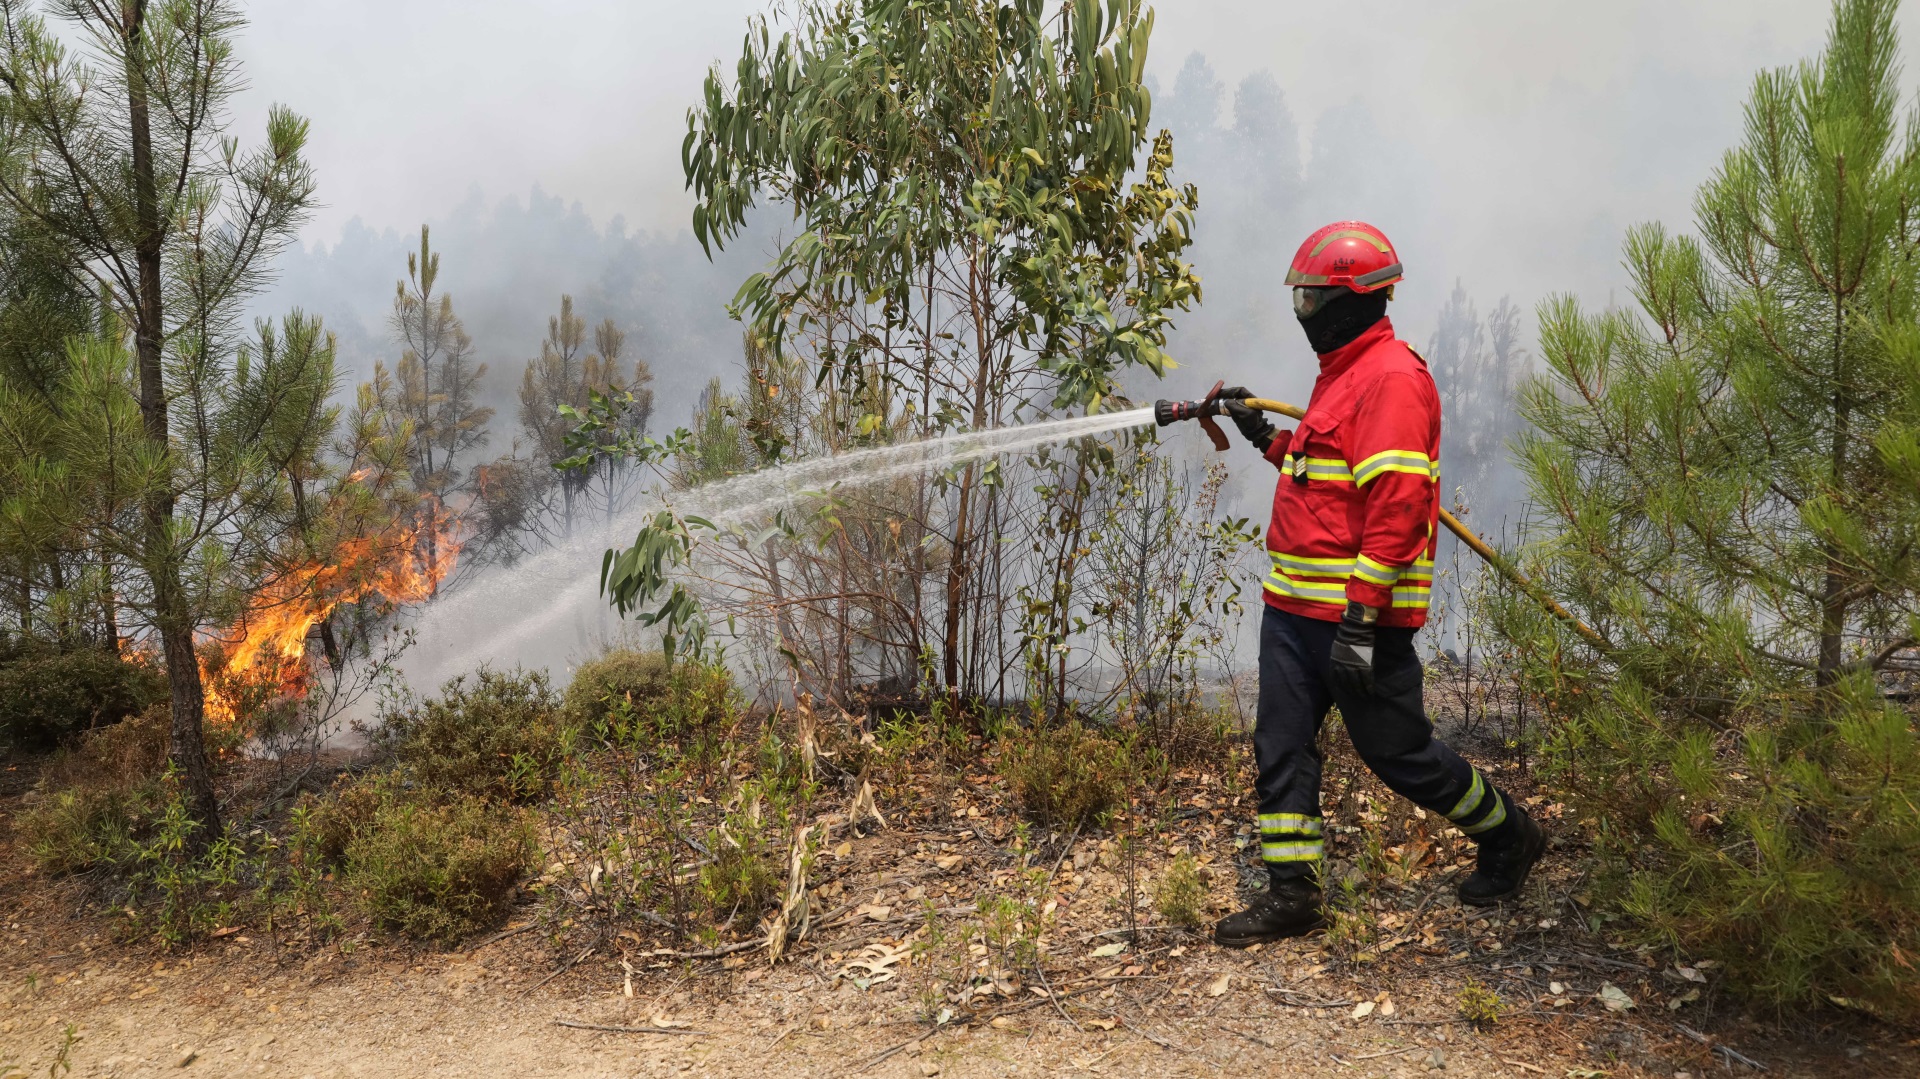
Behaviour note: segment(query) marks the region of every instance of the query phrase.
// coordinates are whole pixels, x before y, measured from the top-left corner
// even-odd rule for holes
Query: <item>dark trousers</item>
[[[1332,689],[1330,652],[1338,624],[1297,615],[1268,606],[1263,615],[1259,661],[1259,688],[1255,740],[1262,855],[1274,877],[1318,876],[1324,854],[1320,794],[1323,760],[1316,738],[1330,706],[1338,704],[1351,740],[1364,762],[1389,788],[1424,808],[1447,818],[1481,842],[1501,836],[1508,816],[1508,799],[1457,753],[1435,737],[1423,706],[1423,670],[1413,645],[1414,629],[1382,627],[1377,630],[1374,693],[1357,697]]]

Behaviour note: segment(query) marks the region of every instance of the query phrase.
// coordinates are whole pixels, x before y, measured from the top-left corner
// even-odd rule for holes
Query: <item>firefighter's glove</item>
[[[1372,694],[1374,686],[1374,664],[1378,610],[1356,602],[1350,602],[1336,632],[1331,651],[1331,677],[1335,688],[1350,696],[1367,696]]]
[[[1251,394],[1245,387],[1228,387],[1221,391],[1218,398],[1225,412],[1232,420],[1243,436],[1255,449],[1264,454],[1268,451],[1276,434],[1276,427],[1265,418],[1265,413],[1244,403]]]

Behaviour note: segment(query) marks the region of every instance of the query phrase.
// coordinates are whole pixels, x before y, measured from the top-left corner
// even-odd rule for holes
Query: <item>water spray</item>
[[[1499,573],[1556,617],[1565,622],[1582,637],[1604,651],[1611,651],[1611,647],[1604,637],[1558,603],[1525,574],[1442,506],[1438,517],[1450,531]],[[1157,400],[1153,407],[1154,422],[1161,427],[1185,420],[1196,420],[1207,432],[1217,451],[1226,451],[1228,443],[1213,417],[1226,414],[1227,399],[1219,397],[1225,380],[1216,383],[1206,396],[1197,401]],[[1240,402],[1246,406],[1299,420],[1304,418],[1305,410],[1278,400],[1249,397]]]

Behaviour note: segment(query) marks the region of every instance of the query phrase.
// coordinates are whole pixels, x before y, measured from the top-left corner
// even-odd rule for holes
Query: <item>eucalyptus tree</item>
[[[242,22],[234,0],[70,0],[40,5],[67,24],[64,32],[50,28],[28,0],[0,0],[0,201],[73,252],[68,272],[108,306],[133,341],[130,377],[140,419],[138,442],[125,448],[144,478],[126,555],[147,584],[138,602],[160,640],[172,696],[171,757],[181,772],[203,839],[218,827],[218,813],[203,738],[204,691],[195,654],[195,632],[229,592],[222,568],[233,563],[234,540],[251,531],[282,489],[276,466],[312,442],[331,377],[331,347],[310,320],[293,319],[271,355],[258,346],[250,357],[236,347],[236,320],[243,300],[260,285],[272,254],[292,238],[314,195],[312,173],[303,155],[308,123],[282,106],[268,111],[264,143],[247,150],[228,132],[229,100],[241,83],[233,39]],[[112,378],[115,341],[101,340],[87,369]]]
[[[1562,601],[1603,634],[1610,647],[1596,655],[1517,599],[1500,618],[1558,725],[1560,766],[1592,816],[1628,908],[1665,939],[1726,963],[1738,983],[1779,1001],[1842,998],[1913,1015],[1920,985],[1909,956],[1920,949],[1920,883],[1910,869],[1920,849],[1920,750],[1906,693],[1920,639],[1920,134],[1920,117],[1899,110],[1897,0],[1840,0],[1819,59],[1758,76],[1747,105],[1745,136],[1696,194],[1694,237],[1646,224],[1628,233],[1625,250],[1635,307],[1591,313],[1565,297],[1542,305],[1540,340],[1547,373],[1526,386],[1520,460],[1549,531],[1534,552]]]
[[[848,431],[870,441],[995,427],[1059,409],[1102,409],[1131,367],[1160,375],[1172,364],[1163,348],[1172,317],[1199,299],[1200,281],[1185,259],[1198,195],[1171,182],[1172,137],[1149,130],[1151,98],[1142,81],[1153,17],[1137,0],[862,0],[846,4],[809,0],[796,6],[784,31],[755,20],[730,78],[716,68],[690,116],[682,163],[694,195],[693,230],[709,251],[735,239],[763,200],[787,206],[796,225],[767,268],[745,280],[731,306],[751,337],[778,356],[803,354],[838,401],[884,401],[894,413],[844,416]],[[978,691],[987,673],[966,660],[969,645],[994,635],[981,621],[997,613],[1007,590],[980,585],[1005,508],[988,469],[972,464],[941,480],[938,514],[900,544],[907,556],[944,560],[944,582],[933,591],[937,669],[950,691]]]

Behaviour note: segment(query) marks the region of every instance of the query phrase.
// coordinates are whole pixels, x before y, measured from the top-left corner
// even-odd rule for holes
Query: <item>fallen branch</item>
[[[522,992],[521,996],[525,997],[563,974],[579,963],[583,961],[598,948],[600,940],[596,939],[591,943],[577,956]]]
[[[674,1028],[650,1026],[633,1026],[598,1024],[566,1018],[556,1018],[552,1021],[557,1025],[575,1029],[617,1033],[671,1035],[713,1036],[708,1032],[685,1028]]]
[[[538,922],[529,922],[518,926],[510,927],[491,936],[471,946],[465,953],[469,956],[482,949],[500,941],[537,928]]]
[[[1759,1071],[1769,1071],[1766,1065],[1727,1046],[1683,1023],[1675,1024],[1679,1031],[1700,1044],[1705,1045],[1722,1054],[1731,1062],[1737,1062]]]
[[[1047,999],[1052,1002],[1056,1010],[1062,1018],[1067,1020],[1077,1032],[1085,1033],[1084,1029],[1068,1012],[1048,982],[1043,968],[1036,964],[1035,970],[1047,995]]]
[[[941,1028],[933,1026],[917,1035],[884,1050],[869,1059],[858,1068],[856,1072],[864,1072],[885,1061],[908,1047],[929,1037]]]
[[[1140,926],[1133,929],[1122,927],[1098,931],[1081,938],[1081,943],[1088,943],[1097,938],[1134,933],[1159,932],[1172,932],[1191,933],[1195,931],[1186,926]]]
[[[1403,1048],[1376,1052],[1352,1057],[1351,1060],[1359,1061],[1398,1055],[1415,1051],[1423,1047],[1417,1046],[1411,1046]]]
[[[1278,1001],[1284,1007],[1326,1009],[1352,1007],[1355,1002],[1349,1000],[1331,1001],[1318,1001],[1309,999],[1304,1004],[1288,998]],[[1267,993],[1289,998],[1299,996],[1294,991],[1279,987],[1270,986],[1264,988]]]
[[[1123,1016],[1116,1014],[1115,1016],[1126,1029],[1168,1050],[1184,1054],[1189,1051],[1150,1031],[1134,1025]]]

